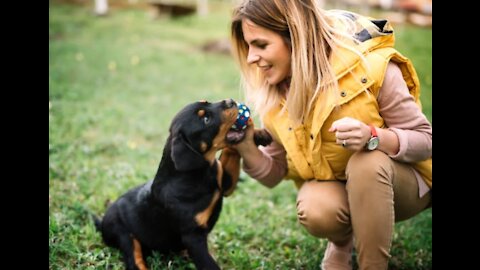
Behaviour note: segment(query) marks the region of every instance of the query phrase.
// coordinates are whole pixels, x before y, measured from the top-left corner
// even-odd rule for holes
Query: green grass
[[[398,50],[411,59],[414,65],[420,79],[421,89],[421,99],[424,113],[431,122],[432,120],[432,28],[421,28],[410,26],[396,26],[396,43]]]
[[[103,214],[107,200],[113,200],[130,188],[153,177],[159,162],[171,119],[180,108],[194,100],[207,99],[213,101],[229,97],[243,101],[238,85],[239,75],[234,62],[229,56],[202,53],[199,48],[206,41],[227,37],[230,14],[227,4],[211,1],[214,5],[208,18],[192,17],[170,20],[151,20],[144,9],[112,9],[108,17],[93,17],[90,7],[50,3],[49,41],[49,269],[124,269],[119,252],[104,245],[89,216],[90,212]],[[327,242],[309,236],[296,220],[295,203],[296,191],[292,183],[287,180],[271,191],[244,175],[244,180],[232,197],[227,198],[219,221],[209,237],[210,249],[223,269],[318,269]],[[392,249],[391,269],[432,269],[432,211],[428,210],[414,218],[397,224]],[[397,26],[397,42],[403,53],[413,60],[422,81],[422,101],[427,115],[431,121],[431,30]],[[194,269],[193,264],[179,257],[156,255],[149,260],[152,269]]]

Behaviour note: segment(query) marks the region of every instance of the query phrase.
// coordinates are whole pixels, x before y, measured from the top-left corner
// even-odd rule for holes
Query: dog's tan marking
[[[202,153],[206,151],[208,147],[207,143],[202,141],[200,144],[200,149]]]
[[[223,172],[224,174],[222,163],[220,160],[217,160],[216,165],[217,163],[217,183],[220,190],[222,190],[223,187],[222,186]]]
[[[134,258],[136,266],[141,270],[148,270],[148,269],[144,260],[143,261],[143,256],[140,242],[136,239],[137,238],[132,237],[134,249]]]
[[[205,110],[201,109],[197,112],[197,114],[199,117],[203,117],[205,114]]]
[[[203,100],[199,100],[199,102],[203,103],[207,103],[207,100],[201,99]]]
[[[220,196],[220,191],[216,190],[214,194],[210,203],[206,209],[199,213],[195,216],[195,219],[198,225],[204,228],[207,228],[207,223]],[[221,190],[222,184],[223,168],[220,161],[217,161],[217,180],[218,186]]]
[[[235,189],[237,185],[239,177],[240,171],[240,161],[241,157],[238,152],[238,151],[232,148],[225,147],[222,151],[220,158],[220,164],[222,164],[223,170],[228,173],[231,177],[232,185],[228,190],[224,190],[223,195],[226,197],[230,195]]]
[[[212,166],[215,159],[216,152],[226,146],[225,138],[227,133],[236,120],[238,112],[238,109],[235,107],[230,109],[224,110],[222,117],[223,121],[219,128],[219,131],[216,137],[212,140],[212,145],[209,151],[204,154],[205,158]]]
[[[204,228],[207,228],[207,224],[208,220],[210,217],[214,207],[216,203],[220,196],[220,192],[217,190],[216,190],[209,205],[206,209],[199,213],[195,216],[195,219],[198,225]]]
[[[191,259],[190,257],[187,249],[184,249],[180,251],[179,254],[180,256],[186,259]]]

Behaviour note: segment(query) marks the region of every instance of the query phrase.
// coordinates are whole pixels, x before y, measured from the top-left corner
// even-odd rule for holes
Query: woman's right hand
[[[247,153],[253,148],[257,149],[257,147],[254,142],[254,122],[252,118],[250,118],[247,123],[247,126],[245,130],[245,135],[243,139],[238,143],[232,145],[231,147],[237,150],[242,156],[246,153]]]

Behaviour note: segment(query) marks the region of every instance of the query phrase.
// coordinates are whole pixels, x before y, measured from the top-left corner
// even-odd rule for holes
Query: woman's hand
[[[257,148],[255,144],[253,139],[254,135],[254,123],[252,118],[250,118],[247,123],[247,127],[245,130],[245,135],[243,139],[238,143],[232,145],[231,147],[237,150],[242,156],[250,151],[251,151],[252,147],[256,149]]]
[[[341,145],[345,148],[354,151],[359,151],[365,149],[365,146],[371,136],[371,132],[368,125],[356,119],[348,117],[344,117],[332,123],[332,125],[329,130],[331,132],[335,132],[336,139],[336,143]]]

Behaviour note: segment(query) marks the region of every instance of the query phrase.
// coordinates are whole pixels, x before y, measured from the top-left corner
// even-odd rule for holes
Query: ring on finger
[[[347,141],[345,138],[342,142],[342,146],[345,147],[347,146]]]

